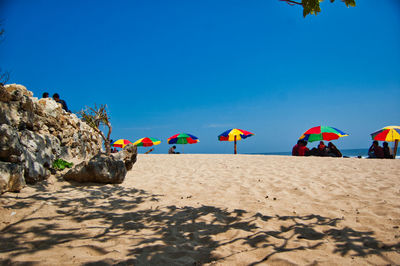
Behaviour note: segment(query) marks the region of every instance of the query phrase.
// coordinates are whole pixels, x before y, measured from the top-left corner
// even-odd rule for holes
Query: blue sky
[[[302,17],[302,9],[277,0],[159,1],[62,1],[0,0],[0,18],[6,31],[5,38],[0,44],[0,67],[11,72],[10,83],[23,84],[39,98],[45,90],[51,94],[58,92],[73,112],[95,104],[108,104],[113,129],[112,139],[126,138],[132,141],[146,136],[159,138],[163,143],[155,147],[158,153],[168,152],[167,138],[179,132],[186,132],[198,136],[201,143],[185,147],[185,153],[232,153],[233,143],[218,142],[217,135],[232,127],[241,128],[255,133],[256,135],[239,143],[239,153],[289,151],[303,132],[316,125],[331,125],[349,133],[349,137],[334,141],[339,148],[364,148],[370,145],[370,133],[384,126],[400,124],[400,1],[396,0],[358,0],[356,8],[348,8],[339,0],[332,4],[327,0],[321,4],[322,12],[317,16]]]

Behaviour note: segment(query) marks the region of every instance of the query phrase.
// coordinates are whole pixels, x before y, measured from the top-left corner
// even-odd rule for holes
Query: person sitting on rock
[[[60,98],[58,93],[54,93],[56,94],[53,94],[53,99],[57,102],[61,104],[63,109],[67,112],[71,112],[68,109],[67,105],[65,101],[61,99]]]
[[[44,92],[42,95],[42,98],[48,98],[49,97],[49,93],[48,92]]]

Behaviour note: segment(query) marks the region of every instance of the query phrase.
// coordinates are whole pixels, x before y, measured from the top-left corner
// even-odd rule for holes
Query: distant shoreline
[[[368,156],[368,148],[364,148],[366,149],[342,149],[341,151],[343,156],[345,157],[356,158],[360,156],[362,157],[360,158],[367,158]],[[239,151],[239,154],[244,155],[267,155],[288,156],[292,156],[291,151],[287,151],[285,152],[269,152],[261,153],[263,152],[249,153],[240,153]],[[210,154],[214,155],[218,154],[225,155],[234,154],[232,153],[217,153],[207,152],[203,153],[195,152],[189,152],[183,154]],[[398,151],[396,158],[396,159],[400,159],[400,152]],[[167,154],[165,153],[160,153],[156,151],[156,152],[150,154]],[[144,154],[144,152],[140,152],[139,154]]]

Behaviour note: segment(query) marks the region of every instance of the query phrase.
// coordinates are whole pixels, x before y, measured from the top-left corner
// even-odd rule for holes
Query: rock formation
[[[91,128],[74,114],[65,112],[60,105],[51,98],[38,99],[22,85],[12,84],[0,87],[0,193],[7,191],[19,191],[27,183],[31,184],[46,179],[50,174],[49,169],[56,158],[67,160],[72,158],[85,159],[93,156],[101,151],[102,143],[101,137]]]
[[[122,183],[124,180],[127,172],[131,169],[137,158],[137,147],[129,144],[121,151],[117,153],[110,156],[103,154],[99,154],[87,161],[85,161],[77,165],[72,169],[67,172],[64,176],[64,179],[70,181],[85,182],[108,183]]]

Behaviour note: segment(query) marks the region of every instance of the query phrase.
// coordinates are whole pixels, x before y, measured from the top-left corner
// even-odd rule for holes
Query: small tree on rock
[[[112,130],[111,124],[109,118],[109,116],[107,112],[107,105],[101,105],[98,108],[96,104],[94,108],[88,107],[86,105],[86,109],[80,111],[79,114],[81,117],[82,121],[86,122],[89,126],[93,128],[96,132],[100,134],[104,142],[104,143],[105,148],[107,156],[111,154],[111,142],[110,138]],[[107,137],[100,128],[100,126],[104,126],[108,128],[108,129]]]
[[[8,82],[10,77],[10,73],[8,72],[4,72],[0,67],[0,86],[2,86]],[[2,29],[2,24],[0,21],[0,42],[2,42],[4,35],[5,31],[3,27]]]
[[[320,2],[324,1],[322,0],[303,0],[299,1],[287,0],[279,0],[285,2],[289,4],[290,5],[301,5],[303,8],[303,16],[305,17],[309,14],[314,14],[316,15],[321,11],[320,6]],[[352,6],[350,7],[355,7],[356,5],[355,0],[340,0],[345,3],[347,7]],[[330,0],[331,4],[332,3],[336,0]]]

